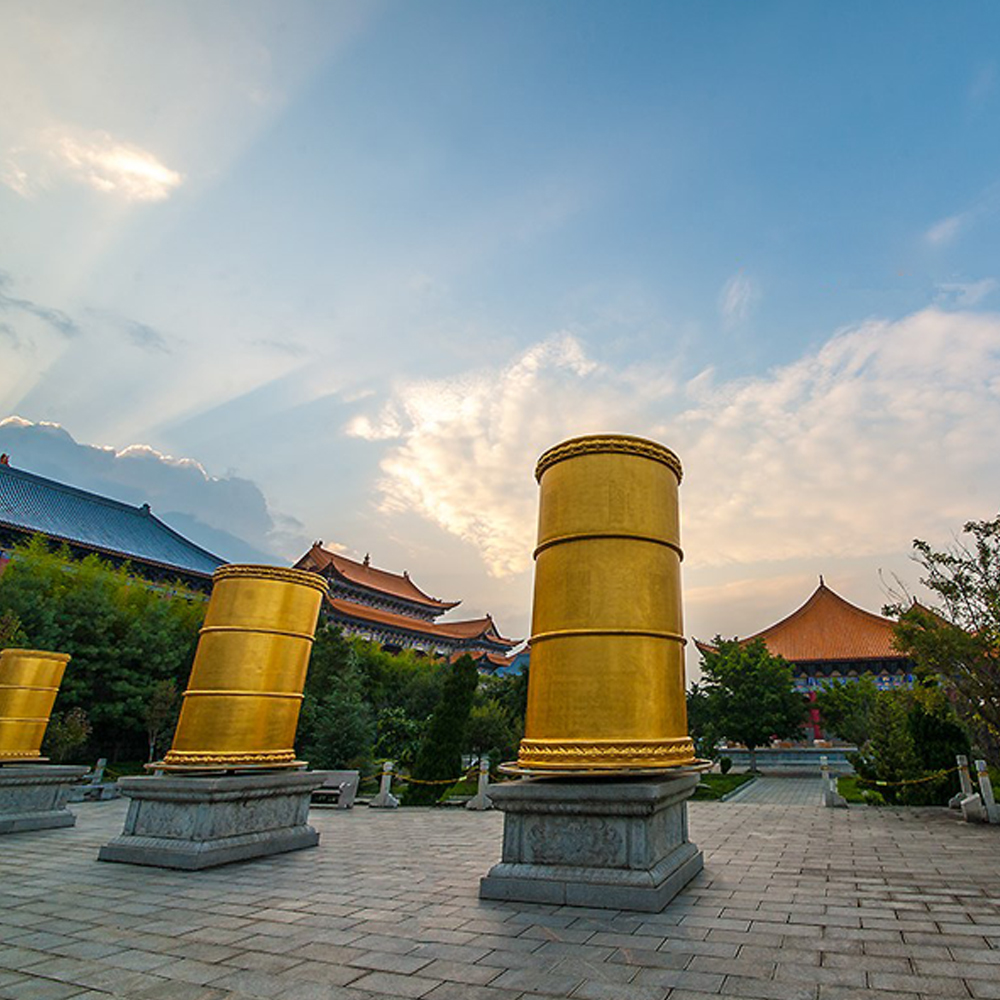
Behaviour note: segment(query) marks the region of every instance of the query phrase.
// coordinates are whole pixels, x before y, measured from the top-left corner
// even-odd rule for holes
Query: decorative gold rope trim
[[[6,716],[0,717],[0,723],[43,723],[47,724],[51,716],[47,715],[42,717],[20,717]]]
[[[11,684],[0,684],[0,690],[40,691],[47,692],[57,692],[61,689],[57,686],[16,685]]]
[[[629,435],[612,435],[598,434],[571,438],[549,449],[539,457],[535,471],[535,477],[539,482],[545,471],[560,461],[588,454],[611,453],[627,454],[650,459],[662,463],[672,470],[680,483],[684,473],[679,459],[673,451],[663,445],[645,438]]]
[[[618,628],[602,628],[584,629],[573,629],[553,630],[532,635],[530,639],[530,644],[549,639],[608,635],[613,636],[635,636],[657,638],[680,643],[685,646],[687,641],[682,634],[667,631],[657,630]]]
[[[653,741],[605,740],[580,741],[522,740],[518,756],[519,766],[546,769],[560,769],[677,766],[693,763],[696,758],[693,741],[688,737]]]
[[[244,564],[230,564],[219,567],[213,574],[213,583],[231,579],[245,579],[266,580],[307,586],[320,590],[324,595],[328,594],[329,589],[327,580],[318,574],[310,571],[264,565]]]
[[[570,534],[558,536],[548,539],[538,545],[533,553],[533,558],[537,559],[538,555],[545,550],[557,544],[596,539],[626,539],[656,544],[672,549],[682,561],[684,557],[682,550],[678,544],[660,537],[635,533],[611,531],[607,532],[589,532]]]
[[[251,765],[283,764],[295,761],[294,750],[255,752],[181,751],[170,750],[161,762],[165,765],[218,767],[237,767],[242,764]]]

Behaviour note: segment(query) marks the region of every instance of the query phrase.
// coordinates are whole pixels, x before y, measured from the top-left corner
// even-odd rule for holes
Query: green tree
[[[390,653],[382,649],[377,644],[354,638],[350,643],[356,655],[363,682],[363,697],[376,714],[386,708],[401,707],[410,718],[424,720],[431,715],[439,701],[447,669],[443,661],[419,655],[412,650]]]
[[[895,641],[898,649],[915,660],[919,674],[937,677],[984,755],[994,764],[1000,764],[1000,516],[992,520],[967,522],[962,530],[967,539],[943,551],[935,551],[926,541],[914,540],[914,557],[925,573],[920,582],[932,592],[938,605],[933,610],[901,599],[884,611],[897,619]]]
[[[92,740],[99,753],[114,760],[126,756],[145,758],[148,751],[146,708],[157,683],[167,679],[180,688],[186,683],[206,605],[205,597],[176,584],[168,588],[131,576],[128,567],[116,568],[94,556],[75,562],[66,550],[50,551],[44,540],[37,537],[15,549],[14,556],[0,579],[0,609],[14,613],[21,621],[27,642],[33,647],[71,654],[55,709],[61,713],[77,707],[85,710],[93,727]]]
[[[687,691],[686,700],[688,732],[695,744],[696,752],[699,758],[713,760],[718,756],[717,745],[721,735],[716,731],[710,692],[705,685],[695,681]]]
[[[520,733],[502,704],[497,699],[487,699],[472,707],[467,724],[465,748],[468,753],[477,760],[488,756],[493,770],[502,762],[511,760],[516,755],[520,738]]]
[[[318,630],[311,655],[296,741],[300,753],[317,769],[364,768],[370,759],[374,734],[373,713],[363,696],[364,683],[356,651],[343,637],[339,629],[326,625]]]
[[[181,695],[173,679],[163,679],[156,682],[150,691],[144,714],[149,752],[148,761],[152,762],[169,748],[165,744],[171,738],[175,730],[181,705]]]
[[[871,675],[864,675],[857,680],[830,684],[817,693],[815,704],[819,710],[824,729],[860,749],[868,742],[872,733],[872,714],[879,692]]]
[[[762,639],[755,639],[742,645],[737,639],[725,640],[717,636],[713,643],[714,649],[703,651],[701,667],[712,727],[720,736],[742,743],[750,753],[751,770],[756,770],[755,748],[768,745],[772,738],[792,738],[800,736],[805,712],[804,698],[794,690],[791,667],[782,657],[770,655]]]
[[[468,656],[462,656],[451,667],[441,667],[447,674],[442,690],[440,700],[431,718],[421,744],[411,777],[423,781],[439,781],[449,778],[457,778],[461,773],[462,750],[465,740],[466,730],[479,679],[474,661]],[[438,801],[448,786],[444,784],[410,784],[404,789],[403,800],[406,805],[429,805]]]
[[[903,692],[881,691],[872,704],[870,720],[871,736],[862,749],[851,758],[857,774],[871,786],[880,781],[878,791],[888,803],[901,802],[904,786],[900,782],[911,781],[922,776],[922,768],[909,723],[909,709]]]
[[[20,619],[10,610],[0,612],[0,650],[11,648],[22,648],[27,641],[21,625]]]
[[[412,767],[419,749],[422,735],[426,728],[429,720],[417,720],[408,716],[403,708],[384,708],[377,714],[374,756],[381,760],[393,760],[406,770]]]
[[[56,763],[65,763],[86,746],[91,735],[92,728],[86,712],[82,708],[76,707],[64,713],[51,715],[43,741],[42,754]]]

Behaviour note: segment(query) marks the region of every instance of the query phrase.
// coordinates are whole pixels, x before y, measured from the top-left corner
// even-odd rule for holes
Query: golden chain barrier
[[[468,769],[462,776],[461,774],[458,778],[454,778],[435,780],[425,780],[408,777],[393,772],[393,781],[397,780],[412,784],[421,785],[439,785],[454,784],[460,781],[468,779],[473,773],[477,773],[479,769],[478,764]]]
[[[866,779],[860,777],[856,779],[859,783],[881,787],[893,787],[897,786],[917,784],[939,779],[960,770],[959,765],[952,768],[933,773],[924,777],[913,779],[908,779],[894,782]]]

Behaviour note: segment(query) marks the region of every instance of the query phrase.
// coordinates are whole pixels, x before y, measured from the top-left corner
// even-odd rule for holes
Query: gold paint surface
[[[254,767],[298,767],[293,746],[316,623],[328,584],[321,576],[304,571],[262,566],[231,565],[215,571],[214,584],[171,750],[156,766],[166,770]]]
[[[0,651],[0,762],[42,760],[40,753],[41,745],[66,666],[70,658],[68,654],[11,648]]]
[[[678,488],[682,473],[679,459],[661,444],[632,436],[598,435],[572,439],[549,450],[539,459],[536,475],[540,483],[539,527],[536,560],[526,733],[518,757],[518,766],[538,770],[623,770],[688,766],[695,761],[694,746],[687,733],[680,567]]]

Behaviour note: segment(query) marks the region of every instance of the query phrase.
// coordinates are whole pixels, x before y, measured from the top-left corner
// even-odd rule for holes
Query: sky
[[[0,2],[0,445],[16,466],[139,504],[229,560],[292,562],[315,540],[411,577],[467,617],[489,612],[508,636],[528,636],[537,496],[532,467],[542,450],[573,434],[614,431],[650,436],[674,449],[686,469],[681,492],[686,630],[699,638],[751,634],[793,611],[819,581],[876,612],[899,586],[920,594],[911,540],[950,545],[967,520],[996,516],[1000,491],[1000,8],[994,3],[645,2],[514,0],[149,2]]]

